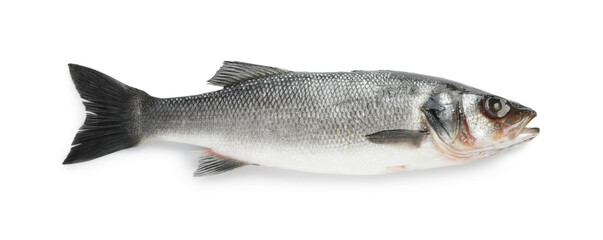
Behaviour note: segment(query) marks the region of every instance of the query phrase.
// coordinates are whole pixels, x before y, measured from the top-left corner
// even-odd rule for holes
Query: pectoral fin
[[[418,148],[425,139],[429,133],[426,131],[420,131],[400,129],[393,130],[387,130],[378,132],[365,136],[370,142],[378,144],[404,145],[416,147]]]

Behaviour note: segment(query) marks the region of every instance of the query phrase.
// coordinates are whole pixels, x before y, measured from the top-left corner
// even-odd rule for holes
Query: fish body
[[[207,147],[196,175],[203,175],[222,172],[246,165],[258,165],[312,172],[339,174],[378,174],[429,168],[465,163],[491,155],[534,138],[539,130],[524,127],[537,113],[521,105],[468,86],[441,78],[396,71],[365,71],[321,73],[297,72],[276,68],[238,62],[226,62],[209,83],[225,87],[220,90],[193,96],[170,98],[155,98],[137,89],[129,87],[97,71],[77,65],[70,65],[73,80],[90,113],[65,163],[85,161],[125,148],[155,140],[175,141]],[[492,116],[492,111],[488,110],[506,111],[505,116]]]

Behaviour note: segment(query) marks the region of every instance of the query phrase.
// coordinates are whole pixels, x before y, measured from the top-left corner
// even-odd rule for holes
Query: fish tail
[[[69,64],[70,73],[75,86],[81,97],[87,113],[85,121],[73,141],[71,149],[63,164],[69,164],[87,161],[124,149],[137,145],[143,138],[143,129],[141,120],[143,104],[151,98],[147,93],[124,84],[105,74],[86,67],[74,64]]]

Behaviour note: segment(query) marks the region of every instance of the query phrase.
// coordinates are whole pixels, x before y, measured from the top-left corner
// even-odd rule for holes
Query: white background
[[[172,2],[100,1],[92,4],[81,1],[3,1],[0,5],[1,156],[0,169],[0,239],[402,239],[601,239],[603,164],[601,145],[602,20],[601,7],[584,1],[505,1],[495,5],[477,1],[418,1],[414,3],[370,1],[296,1]],[[452,79],[517,101],[538,111],[538,117],[529,125],[541,127],[541,135],[517,150],[462,166],[376,176],[340,176],[305,173],[262,167],[247,167],[213,177],[192,178],[197,163],[191,146],[155,143],[123,151],[86,163],[61,166],[76,132],[85,119],[84,108],[68,74],[67,63],[76,63],[94,68],[158,97],[191,95],[219,89],[205,83],[225,60],[236,60],[302,71],[335,71],[388,69],[415,72]]]

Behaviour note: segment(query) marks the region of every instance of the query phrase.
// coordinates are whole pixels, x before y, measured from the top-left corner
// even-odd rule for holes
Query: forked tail
[[[87,114],[86,120],[74,138],[71,149],[63,164],[69,164],[91,160],[111,153],[137,145],[142,139],[141,115],[143,103],[151,97],[142,91],[124,84],[100,72],[86,67],[74,64],[69,64],[70,74],[77,90],[83,100]]]

